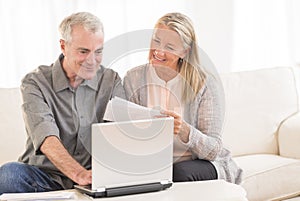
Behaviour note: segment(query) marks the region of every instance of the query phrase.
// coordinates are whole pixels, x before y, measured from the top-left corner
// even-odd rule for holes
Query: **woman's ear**
[[[190,48],[188,48],[184,50],[182,54],[181,56],[180,54],[180,58],[183,59],[187,56],[185,55],[188,55],[190,51]]]

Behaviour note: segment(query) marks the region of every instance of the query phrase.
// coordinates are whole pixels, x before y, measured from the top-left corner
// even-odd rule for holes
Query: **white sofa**
[[[297,80],[293,69],[286,67],[265,69],[246,72],[223,74],[221,76],[225,91],[226,99],[226,117],[223,135],[225,146],[231,150],[235,160],[244,171],[242,186],[247,192],[247,196],[250,201],[281,200],[296,196],[300,193],[300,146],[298,145],[300,141],[300,130],[299,99],[296,86]],[[18,88],[8,89],[1,88],[0,91],[1,108],[0,121],[0,145],[1,149],[0,154],[0,165],[9,161],[15,161],[24,149],[26,137],[21,111],[21,96]]]
[[[221,77],[223,83],[226,99],[226,118],[223,135],[224,143],[231,151],[235,160],[244,171],[242,186],[246,189],[249,201],[282,200],[300,194],[300,127],[299,102],[299,97],[297,88],[299,72],[291,68],[279,67],[277,68],[265,69],[246,72],[223,74]]]

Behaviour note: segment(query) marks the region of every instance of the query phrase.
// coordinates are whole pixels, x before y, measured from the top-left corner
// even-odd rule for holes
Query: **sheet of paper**
[[[50,192],[46,192],[28,193],[5,193],[0,196],[0,200],[15,201],[28,201],[47,200],[63,200],[70,199],[74,198],[75,194],[74,192],[67,192],[57,191],[54,191]]]
[[[108,104],[104,115],[104,119],[110,121],[129,121],[134,120],[151,119],[161,115],[160,111],[155,109],[153,109],[138,105],[129,101],[122,99],[118,97],[115,97],[110,100]]]

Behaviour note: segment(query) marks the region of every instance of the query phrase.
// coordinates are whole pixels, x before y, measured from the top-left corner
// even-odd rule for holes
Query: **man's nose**
[[[96,62],[96,58],[94,54],[95,53],[91,53],[87,56],[86,61],[88,64],[92,64]]]

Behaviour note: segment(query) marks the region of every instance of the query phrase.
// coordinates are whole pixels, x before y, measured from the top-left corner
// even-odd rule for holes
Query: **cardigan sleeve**
[[[221,82],[217,78],[213,77],[208,77],[204,86],[200,91],[198,95],[192,104],[193,105],[191,108],[190,113],[192,121],[187,123],[190,123],[190,129],[189,142],[186,143],[192,153],[194,158],[209,160],[211,161],[215,159],[223,149],[222,137],[221,136],[222,128],[224,119],[225,105],[224,94]]]
[[[128,71],[125,76],[123,80],[123,87],[124,87],[127,100],[143,106],[147,106],[147,91],[146,76],[147,66],[146,64],[134,68]]]

